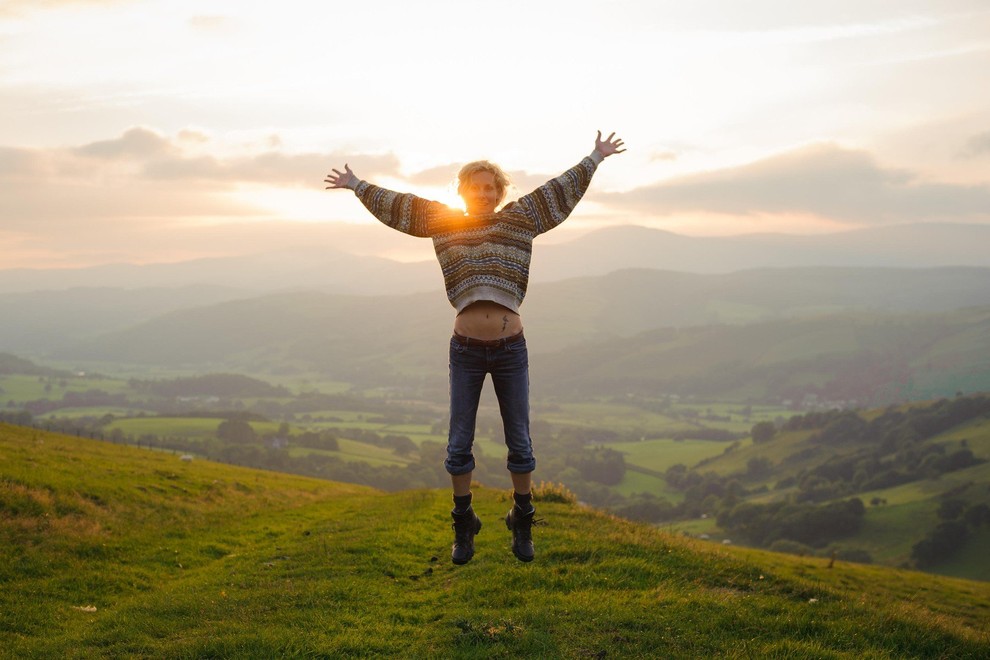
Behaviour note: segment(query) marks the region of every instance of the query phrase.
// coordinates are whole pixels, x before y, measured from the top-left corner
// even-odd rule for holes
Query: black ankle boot
[[[474,555],[474,537],[480,530],[483,525],[471,507],[459,514],[456,509],[451,512],[453,520],[452,527],[455,533],[455,540],[451,551],[452,563],[460,565],[468,563]]]
[[[523,512],[517,506],[513,506],[505,518],[506,525],[512,532],[512,551],[516,558],[524,562],[533,561],[535,554],[531,530],[534,521],[535,509],[531,507],[528,512]]]

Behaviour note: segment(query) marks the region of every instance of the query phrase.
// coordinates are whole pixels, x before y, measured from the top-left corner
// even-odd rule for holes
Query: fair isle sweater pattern
[[[432,238],[436,255],[442,271],[448,299],[458,313],[472,303],[483,300],[496,302],[517,313],[527,291],[533,238],[556,227],[568,217],[587,189],[598,165],[593,158],[586,157],[577,165],[494,213],[477,216],[466,216],[463,211],[407,193],[398,193],[362,181],[355,187],[355,194],[374,216],[385,225],[412,236]]]

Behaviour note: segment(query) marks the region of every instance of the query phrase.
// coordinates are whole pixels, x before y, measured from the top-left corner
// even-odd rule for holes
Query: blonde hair
[[[504,171],[497,165],[485,160],[479,160],[467,164],[462,167],[458,174],[458,182],[457,193],[463,197],[464,190],[470,182],[470,178],[475,174],[481,172],[486,172],[493,175],[498,197],[496,204],[501,204],[505,197],[510,184],[510,180]]]

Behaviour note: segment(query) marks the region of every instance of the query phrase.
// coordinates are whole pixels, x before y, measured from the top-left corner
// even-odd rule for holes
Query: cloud
[[[990,130],[971,137],[967,142],[963,152],[963,156],[972,157],[990,154]]]
[[[445,186],[456,180],[457,174],[464,163],[450,163],[430,168],[411,174],[408,178],[409,182],[416,185],[431,186]]]
[[[279,143],[266,140],[263,152],[228,155],[214,153],[222,148],[202,132],[186,129],[171,137],[149,128],[135,126],[117,137],[64,148],[39,149],[0,147],[0,227],[12,231],[93,239],[102,231],[119,231],[122,225],[161,228],[219,218],[267,217],[272,214],[228,193],[244,184],[276,188],[302,188],[321,192],[325,173],[348,162],[359,176],[373,180],[382,176],[398,176],[399,164],[395,154],[287,153],[270,149],[267,145]]]
[[[0,177],[50,176],[57,172],[67,176],[74,174],[96,184],[108,173],[131,182],[193,182],[223,190],[237,183],[253,183],[277,186],[316,186],[332,167],[342,167],[345,161],[363,178],[399,175],[399,160],[394,154],[286,153],[277,150],[281,140],[272,135],[265,143],[265,151],[234,156],[203,153],[211,138],[198,130],[183,129],[173,139],[146,127],[134,127],[115,138],[97,141],[66,149],[31,149],[0,147]],[[123,163],[130,166],[124,169],[116,166]]]
[[[140,127],[128,129],[120,138],[94,142],[78,147],[74,151],[81,155],[104,159],[112,159],[129,157],[138,159],[163,156],[169,153],[174,153],[178,150],[163,136],[152,130]]]
[[[253,183],[280,186],[297,186],[310,187],[321,181],[332,168],[342,169],[345,161],[359,177],[369,179],[384,176],[398,176],[399,162],[394,154],[375,155],[330,153],[286,154],[274,150],[248,156],[225,158],[211,155],[197,156],[184,156],[149,160],[144,169],[144,178],[161,181],[180,181],[187,180],[205,183],[211,182],[224,185],[240,183]]]
[[[601,194],[597,199],[660,215],[688,212],[704,212],[735,215],[778,214],[810,214],[850,224],[878,224],[902,221],[923,221],[972,218],[990,219],[990,185],[956,185],[921,181],[912,171],[881,166],[869,152],[843,148],[833,143],[813,145],[742,166],[682,177],[621,193]]]
[[[6,180],[10,181],[42,175],[46,172],[45,163],[41,155],[33,150],[20,148],[0,147],[0,181]]]

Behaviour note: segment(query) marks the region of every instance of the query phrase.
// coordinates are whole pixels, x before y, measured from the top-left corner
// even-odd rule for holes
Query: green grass
[[[876,562],[898,564],[909,561],[912,546],[923,538],[939,522],[935,513],[937,502],[930,500],[914,500],[874,507],[868,507],[862,526],[856,535],[843,540],[843,545],[852,545],[868,551]]]
[[[670,488],[664,479],[651,475],[627,469],[620,483],[613,487],[613,490],[624,496],[629,496],[639,493],[649,493],[666,499],[672,502],[680,502],[683,498],[683,494]]]
[[[676,441],[671,439],[657,439],[638,442],[614,443],[607,446],[624,454],[626,463],[662,473],[673,465],[682,464],[690,467],[696,465],[700,460],[722,454],[729,443],[695,440]]]
[[[966,423],[962,424],[939,436],[937,442],[946,445],[947,451],[953,451],[961,448],[964,440],[967,447],[978,456],[990,457],[990,419],[984,418],[979,418]]]
[[[509,535],[499,520],[509,505],[503,492],[477,488],[475,505],[484,522],[473,562],[460,568],[449,564],[449,492],[415,491],[387,495],[365,488],[195,461],[183,464],[176,456],[0,425],[0,655],[7,657],[338,657],[342,656],[459,657],[791,657],[824,658],[979,657],[989,654],[990,585],[892,569],[839,564],[829,570],[823,560],[792,557],[689,540],[562,502],[538,502],[537,561],[521,565],[509,553]]]
[[[937,478],[917,481],[886,489],[865,492],[859,495],[867,503],[874,497],[886,499],[888,504],[898,504],[914,502],[921,500],[935,500],[945,493],[970,484],[982,484],[986,488],[990,488],[990,462],[943,474]]]
[[[990,582],[990,563],[987,559],[990,555],[990,528],[984,527],[974,533],[957,555],[950,560],[939,565],[937,569],[938,574],[957,577],[965,576],[971,579],[977,579]]]

